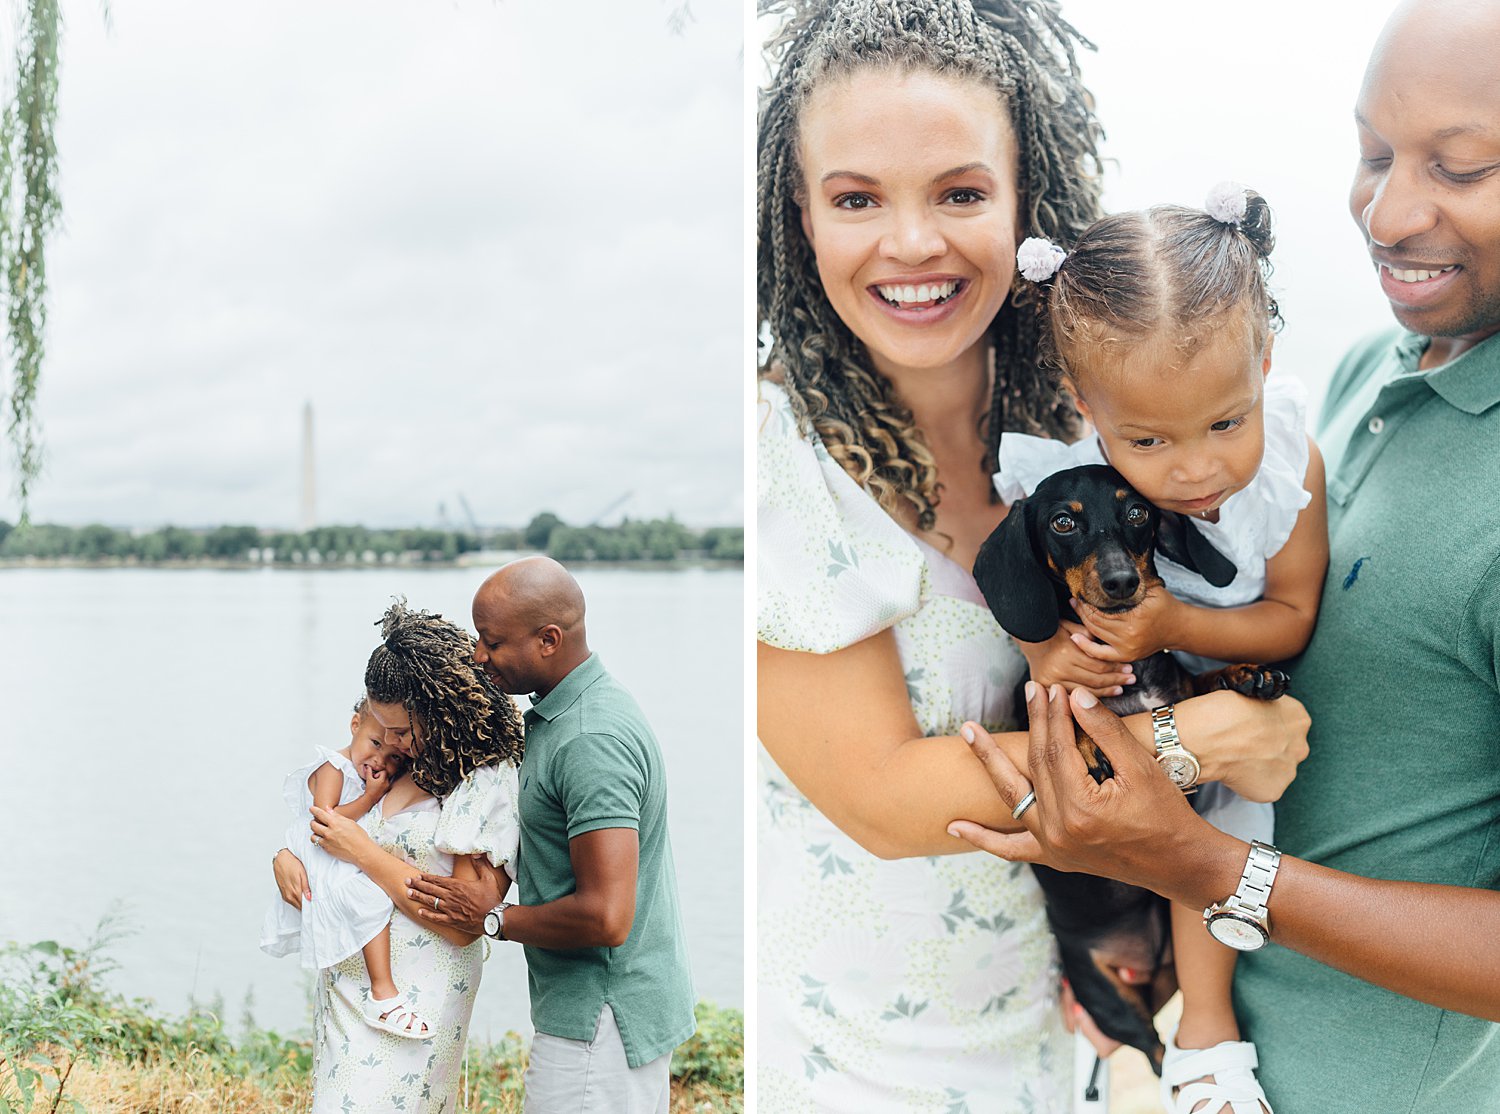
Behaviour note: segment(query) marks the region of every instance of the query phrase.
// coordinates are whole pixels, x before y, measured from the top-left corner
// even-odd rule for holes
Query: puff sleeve
[[[1074,467],[1107,463],[1095,436],[1089,434],[1073,444],[1024,434],[1006,432],[1001,435],[998,457],[998,470],[993,477],[995,488],[1005,502],[1012,504],[1028,496],[1043,480],[1057,472]]]
[[[926,563],[915,542],[832,458],[815,434],[808,438],[800,434],[785,391],[775,383],[761,382],[757,449],[758,491],[757,630],[759,640],[777,648],[826,654],[856,643],[917,612],[926,593]]]
[[[1300,513],[1312,500],[1304,485],[1309,459],[1306,391],[1293,376],[1272,374],[1265,381],[1264,410],[1265,450],[1260,471],[1253,489],[1260,506],[1261,535],[1257,540],[1262,555],[1268,559],[1278,553],[1290,537]]]
[[[476,768],[443,799],[434,838],[436,850],[455,855],[484,854],[495,868],[514,861],[519,842],[518,779],[517,768],[506,761]]]

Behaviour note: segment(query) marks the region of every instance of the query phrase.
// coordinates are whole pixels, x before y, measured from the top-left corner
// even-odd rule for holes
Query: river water
[[[7,883],[0,904],[0,938],[82,943],[107,911],[121,906],[129,930],[116,935],[108,952],[120,965],[108,984],[130,996],[151,998],[167,1013],[221,998],[232,1026],[248,1004],[257,1024],[285,1031],[309,1029],[308,981],[294,958],[275,960],[257,950],[259,923],[274,892],[269,863],[288,818],[280,791],[284,774],[311,757],[313,745],[346,746],[350,706],[362,690],[363,664],[377,640],[374,624],[394,594],[469,627],[469,601],[485,570],[403,568],[356,571],[0,570],[0,868]],[[642,705],[660,740],[669,773],[670,823],[684,920],[697,994],[725,1005],[743,1006],[743,574],[738,571],[600,571],[577,573],[587,599],[590,645]],[[530,1030],[523,954],[514,947],[496,947],[486,966],[471,1030],[478,1041]]]

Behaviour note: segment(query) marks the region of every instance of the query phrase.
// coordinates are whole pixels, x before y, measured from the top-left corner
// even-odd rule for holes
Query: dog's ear
[[[1058,602],[1052,583],[1032,547],[1026,501],[1022,499],[1012,505],[1006,517],[981,546],[972,572],[987,604],[1002,628],[1015,638],[1028,642],[1042,642],[1052,637],[1058,629]]]
[[[1187,517],[1171,511],[1159,511],[1159,522],[1156,540],[1157,551],[1178,565],[1201,574],[1212,587],[1224,587],[1231,583],[1237,574],[1237,567],[1219,552]]]

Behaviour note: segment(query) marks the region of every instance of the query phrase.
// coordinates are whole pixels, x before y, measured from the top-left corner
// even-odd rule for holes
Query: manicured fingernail
[[[1124,673],[1133,675],[1133,664],[1127,664],[1123,666],[1121,671]]]
[[[1075,700],[1080,707],[1087,708],[1092,708],[1096,706],[1098,701],[1088,690],[1080,688],[1075,691]]]
[[[975,740],[975,735],[971,725],[965,724],[961,729],[960,733],[967,743],[973,744]]]
[[[1055,684],[1049,687],[1048,697],[1049,703],[1054,703],[1058,700],[1059,696],[1065,694],[1063,687],[1059,684]]]
[[[1035,697],[1037,689],[1036,682],[1028,680],[1025,685],[1024,689],[1026,702],[1029,704]]]

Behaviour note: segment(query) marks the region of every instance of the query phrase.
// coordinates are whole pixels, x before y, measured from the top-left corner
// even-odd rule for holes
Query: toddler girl
[[[311,842],[309,809],[315,804],[357,821],[379,804],[404,766],[400,755],[385,745],[383,728],[369,715],[365,698],[360,700],[351,719],[351,744],[337,752],[318,747],[319,759],[290,773],[284,783],[284,797],[293,814],[284,843],[304,864],[315,900],[305,901],[300,911],[276,896],[265,918],[260,947],[275,957],[300,951],[304,968],[317,969],[332,967],[361,951],[370,980],[370,997],[365,1007],[365,1020],[372,1027],[402,1037],[421,1040],[431,1036],[427,1022],[401,996],[392,978],[389,923],[394,908],[391,899],[371,880],[351,864],[338,860]]]
[[[1211,192],[1206,211],[1170,205],[1102,218],[1082,234],[1070,253],[1036,238],[1023,243],[1017,257],[1023,277],[1044,283],[1053,354],[1066,389],[1095,432],[1073,445],[1007,432],[1001,439],[996,485],[1008,503],[1023,497],[1049,474],[1083,464],[1109,463],[1158,508],[1192,517],[1197,528],[1238,570],[1231,584],[1219,588],[1157,554],[1163,584],[1131,611],[1111,615],[1074,600],[1079,623],[1065,623],[1051,642],[1023,645],[1035,681],[1116,696],[1135,680],[1128,663],[1171,649],[1195,673],[1227,661],[1275,663],[1299,654],[1311,637],[1328,557],[1323,466],[1305,427],[1305,399],[1295,381],[1270,374],[1273,330],[1281,321],[1266,284],[1273,241],[1269,207],[1258,194],[1227,183]],[[1183,995],[1182,1021],[1167,1050],[1162,1076],[1166,1107],[1181,1114],[1244,1114],[1270,1108],[1253,1076],[1254,1046],[1241,1042],[1230,999],[1235,953],[1207,935],[1200,911],[1173,906],[1172,919],[1177,972]],[[1271,806],[1245,802],[1221,786],[1206,786],[1194,802],[1215,825],[1242,838],[1272,842]]]

